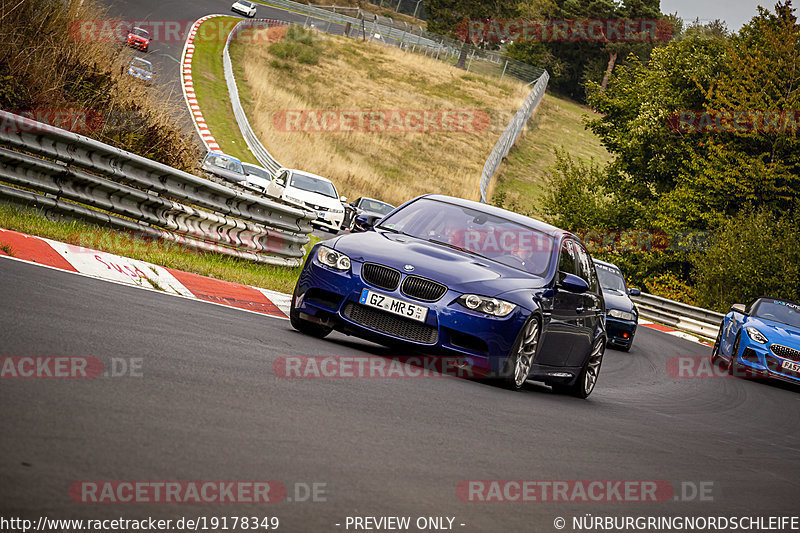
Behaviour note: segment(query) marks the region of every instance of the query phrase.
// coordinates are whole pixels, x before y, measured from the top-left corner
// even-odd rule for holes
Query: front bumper
[[[143,42],[136,40],[127,40],[127,45],[145,52],[148,50],[149,46],[149,42]]]
[[[618,319],[607,315],[606,318],[606,328],[608,339],[610,345],[622,347],[626,348],[632,345],[637,326],[637,322]]]
[[[371,285],[361,278],[362,263],[353,260],[349,272],[336,271],[317,263],[315,247],[308,259],[295,290],[295,308],[305,320],[311,317],[340,331],[390,346],[403,346],[414,351],[460,356],[479,375],[499,372],[512,348],[523,325],[530,315],[530,310],[518,307],[507,317],[492,317],[466,309],[455,301],[462,294],[449,290],[436,302],[421,301],[405,295],[398,289],[390,291]],[[364,288],[385,295],[429,308],[424,322],[417,322],[359,303]]]
[[[734,354],[741,373],[748,377],[775,379],[792,383],[800,384],[800,372],[782,367],[785,361],[799,365],[800,362],[777,356],[769,349],[770,343],[762,345],[752,342],[741,342],[738,353]],[[742,333],[742,339],[746,339],[746,334]]]

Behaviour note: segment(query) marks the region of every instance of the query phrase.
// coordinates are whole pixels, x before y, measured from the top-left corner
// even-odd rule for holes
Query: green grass
[[[197,99],[204,118],[211,132],[223,152],[238,158],[242,161],[259,164],[249,150],[236,122],[228,94],[227,86],[224,76],[222,57],[226,37],[240,19],[232,17],[215,17],[204,22],[198,29],[192,61],[192,78]],[[211,35],[209,39],[203,39],[202,35]],[[203,29],[207,25],[212,29]],[[235,75],[240,78],[235,69]]]
[[[587,161],[594,159],[598,164],[605,164],[612,158],[595,135],[584,127],[584,118],[595,114],[587,107],[557,96],[546,94],[534,116],[530,120],[525,131],[511,151],[495,177],[495,187],[492,197],[496,201],[504,196],[504,206],[520,212],[537,215],[541,213],[541,199],[545,190],[544,186],[551,166],[555,163],[554,148],[563,148],[575,159],[581,159]]]
[[[51,221],[36,211],[0,204],[0,227],[7,229],[69,243],[152,263],[166,267],[230,281],[291,294],[302,267],[292,268],[256,264],[220,254],[202,252],[170,242],[145,240],[125,233],[75,221]],[[307,251],[320,239],[311,235],[311,241],[306,247]],[[14,255],[7,245],[0,248],[10,255]]]

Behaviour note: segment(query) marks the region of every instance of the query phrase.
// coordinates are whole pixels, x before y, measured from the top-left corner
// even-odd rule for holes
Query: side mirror
[[[737,312],[742,314],[746,314],[746,306],[743,304],[735,304],[730,307],[730,311],[732,311]]]
[[[353,227],[352,232],[364,232],[372,230],[377,222],[381,217],[375,215],[361,214],[356,216]]]
[[[572,274],[565,274],[564,278],[559,282],[558,286],[569,292],[580,294],[588,291],[589,287],[588,283],[580,277]]]
[[[628,292],[630,296],[639,296],[641,295],[641,291],[637,288],[630,288]]]
[[[340,196],[340,200],[341,202],[345,202],[347,201],[347,197],[345,196]]]

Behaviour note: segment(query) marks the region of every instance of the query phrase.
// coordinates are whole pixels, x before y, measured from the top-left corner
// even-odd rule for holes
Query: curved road
[[[556,531],[553,520],[563,516],[572,532],[572,516],[766,516],[796,513],[800,482],[800,395],[790,387],[728,378],[674,378],[666,368],[672,357],[709,356],[710,348],[642,327],[631,353],[608,350],[596,392],[586,402],[554,394],[533,382],[520,394],[464,379],[286,379],[276,376],[272,365],[279,356],[397,355],[385,348],[337,334],[323,341],[301,336],[281,320],[78,276],[6,259],[0,262],[0,356],[93,356],[110,366],[120,361],[142,367],[119,377],[88,379],[0,379],[0,516],[33,518],[170,518],[206,516],[278,516],[283,531],[346,531],[347,516],[454,516],[453,529],[463,531]],[[150,481],[197,480],[276,480],[287,486],[289,500],[274,504],[76,504],[69,498],[69,485],[82,480]],[[675,488],[675,497],[660,502],[568,502],[485,503],[461,501],[457,488],[464,480],[659,480]],[[229,13],[229,1],[131,1],[111,5],[111,14],[128,19],[191,20],[212,12]],[[182,42],[153,43],[149,56],[161,71],[176,75]],[[314,482],[325,492],[312,501],[295,501]],[[260,6],[259,17],[282,18],[298,16]]]
[[[454,516],[457,531],[554,531],[553,519],[582,515],[776,515],[796,511],[800,449],[797,445],[800,395],[786,387],[729,378],[675,379],[666,371],[668,359],[675,356],[708,355],[709,348],[642,327],[631,353],[608,351],[597,390],[587,401],[556,395],[533,382],[520,394],[465,379],[284,379],[272,372],[276,357],[296,355],[393,355],[390,350],[337,334],[322,342],[293,332],[288,322],[13,261],[0,259],[0,356],[78,355],[140,362],[138,375],[85,380],[3,379],[0,383],[3,429],[0,441],[0,497],[2,516],[113,518],[243,515],[278,516],[284,531],[343,531],[347,515]],[[325,501],[266,504],[80,504],[71,502],[67,487],[80,480],[278,480],[288,487],[291,499],[296,484],[324,483]],[[692,501],[590,503],[576,502],[477,503],[460,501],[456,489],[462,480],[665,480]]]

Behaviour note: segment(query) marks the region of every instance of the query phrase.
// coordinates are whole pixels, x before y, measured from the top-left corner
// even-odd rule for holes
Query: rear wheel
[[[520,390],[530,374],[535,356],[538,348],[541,331],[539,319],[535,316],[530,318],[523,327],[518,339],[505,363],[502,382],[504,386],[512,390]]]
[[[605,341],[601,339],[595,344],[593,349],[586,361],[576,381],[571,385],[552,385],[554,391],[571,395],[583,399],[587,398],[594,389],[598,378],[605,350]]]
[[[319,338],[323,338],[330,334],[333,328],[331,327],[320,324],[316,324],[300,318],[300,314],[295,307],[295,303],[297,296],[295,291],[292,297],[289,316],[292,327],[298,331],[307,335]]]

